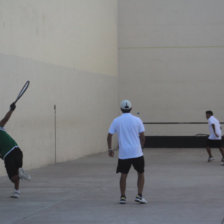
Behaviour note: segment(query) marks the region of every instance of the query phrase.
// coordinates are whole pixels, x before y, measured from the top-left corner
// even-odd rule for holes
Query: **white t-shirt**
[[[119,145],[119,159],[124,159],[137,158],[142,156],[143,154],[139,136],[139,134],[145,131],[145,129],[143,123],[139,117],[134,116],[130,113],[123,113],[122,115],[114,119],[109,129],[109,134],[113,134],[117,133],[118,137]]]
[[[208,138],[208,139],[213,140],[221,140],[222,138],[222,133],[220,124],[219,120],[218,120],[213,116],[211,116],[208,120],[209,130],[210,134]],[[212,123],[213,124],[215,125],[215,129],[216,133],[218,136],[219,137],[216,137],[214,131],[212,127]]]

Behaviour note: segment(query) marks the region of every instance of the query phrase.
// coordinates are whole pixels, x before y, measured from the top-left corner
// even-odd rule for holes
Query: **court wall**
[[[0,7],[0,75],[1,79],[0,86],[1,92],[0,96],[1,108],[0,114],[2,118],[8,110],[9,106],[26,80],[31,80],[30,87],[18,103],[15,112],[6,127],[7,131],[15,138],[24,153],[24,167],[30,169],[53,163],[76,159],[85,155],[106,151],[106,139],[107,129],[111,120],[117,113],[118,100],[117,89],[117,0],[68,0],[64,1],[58,0],[24,0],[16,1],[0,0]],[[3,163],[1,163],[0,176],[5,174]]]
[[[185,1],[181,0],[119,0],[119,8],[119,98],[129,98],[133,103],[133,113],[140,112],[140,115],[145,122],[206,122],[204,111],[209,109],[214,111],[216,116],[222,121],[224,120],[223,88],[224,78],[224,16],[223,14],[224,2],[219,0],[191,0]],[[173,125],[169,126],[155,125],[146,125],[147,134],[152,135],[192,135],[200,133],[208,133],[207,125]]]

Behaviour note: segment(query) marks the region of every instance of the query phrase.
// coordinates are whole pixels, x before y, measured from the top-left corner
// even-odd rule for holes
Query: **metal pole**
[[[57,148],[56,145],[57,147],[56,143],[56,139],[57,135],[56,130],[56,105],[54,105],[54,134],[55,148],[55,165],[57,162]]]

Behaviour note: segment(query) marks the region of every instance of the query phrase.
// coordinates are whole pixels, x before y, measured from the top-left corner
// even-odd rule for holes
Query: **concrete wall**
[[[139,112],[144,121],[153,122],[172,121],[185,122],[198,121],[206,121],[204,115],[204,111],[208,109],[214,110],[215,113],[220,120],[224,120],[223,88],[224,78],[224,16],[223,11],[224,5],[224,1],[216,0],[213,1],[207,0],[119,0],[119,90],[120,98],[128,98],[133,102],[134,108],[134,113]],[[190,135],[198,133],[207,133],[207,125],[195,126],[188,125],[180,126],[147,126],[147,132],[151,135]]]
[[[24,167],[28,169],[42,166],[55,161],[55,140],[54,105],[57,105],[56,118],[56,156],[57,162],[71,160],[89,154],[100,152],[106,149],[105,140],[109,124],[117,111],[117,0],[68,0],[64,1],[58,0],[0,0],[0,75],[1,79],[0,86],[1,117],[7,112],[9,106],[26,80],[31,80],[30,87],[18,103],[16,110],[6,127],[8,131],[16,140],[24,153]],[[3,163],[1,163],[0,176],[5,174]]]

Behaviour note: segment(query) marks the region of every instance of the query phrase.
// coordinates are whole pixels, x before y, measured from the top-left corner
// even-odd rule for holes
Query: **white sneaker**
[[[31,176],[29,174],[25,173],[26,172],[22,169],[24,168],[19,168],[19,178],[22,180],[26,180],[30,181],[31,180]]]
[[[135,201],[141,204],[147,204],[148,202],[146,199],[138,195],[137,195],[135,199]]]
[[[208,162],[212,162],[214,159],[214,157],[209,157],[208,160]]]
[[[19,190],[15,190],[11,196],[11,198],[19,199],[20,197],[20,191]]]

